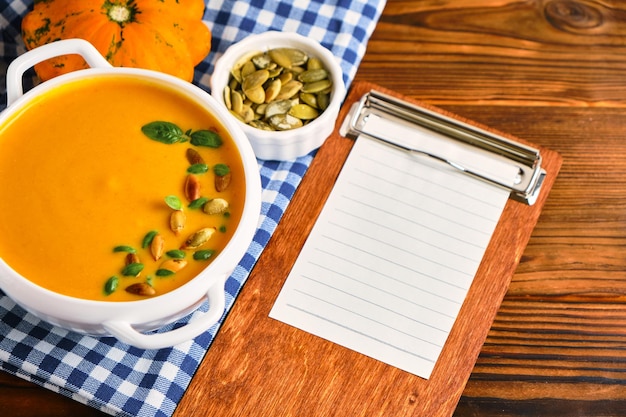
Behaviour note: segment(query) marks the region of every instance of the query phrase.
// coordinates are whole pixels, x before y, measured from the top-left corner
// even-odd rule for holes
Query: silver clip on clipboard
[[[531,205],[537,200],[546,172],[541,167],[541,156],[539,150],[533,148],[451,118],[380,92],[372,90],[353,106],[340,128],[340,134],[345,137],[354,138],[360,135],[365,135],[410,152],[423,155],[444,163],[467,175],[509,190],[511,199]],[[512,181],[506,181],[482,171],[479,164],[469,168],[467,163],[439,154],[435,151],[423,149],[406,141],[402,142],[371,127],[374,121],[381,119],[408,126],[420,127],[444,136],[462,147],[470,147],[478,151],[477,156],[486,155],[514,166],[517,170]]]

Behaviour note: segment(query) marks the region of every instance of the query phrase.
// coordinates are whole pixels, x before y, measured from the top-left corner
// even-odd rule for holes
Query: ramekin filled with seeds
[[[289,160],[305,155],[321,146],[334,129],[339,109],[346,92],[341,68],[337,59],[330,51],[314,40],[295,33],[270,31],[262,34],[251,35],[229,47],[216,63],[214,72],[211,78],[211,95],[228,109],[232,117],[237,120],[250,142],[257,158],[265,160]]]

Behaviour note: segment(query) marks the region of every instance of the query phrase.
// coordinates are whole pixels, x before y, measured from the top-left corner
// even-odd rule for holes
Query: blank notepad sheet
[[[362,135],[357,140],[317,221],[290,273],[270,313],[270,317],[424,378],[429,378],[472,282],[508,198],[509,192],[461,173],[437,161],[402,150]]]

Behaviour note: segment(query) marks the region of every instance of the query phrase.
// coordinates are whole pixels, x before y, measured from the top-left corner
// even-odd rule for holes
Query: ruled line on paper
[[[446,166],[361,136],[356,142],[322,211],[270,313],[271,317],[364,354],[425,378],[429,377],[461,307],[508,197],[507,191],[468,177]]]

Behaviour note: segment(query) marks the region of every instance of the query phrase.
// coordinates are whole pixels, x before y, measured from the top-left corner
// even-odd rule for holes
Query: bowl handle
[[[141,333],[134,329],[130,323],[122,321],[111,321],[103,323],[104,328],[111,334],[121,341],[138,348],[145,349],[159,349],[173,346],[193,339],[208,330],[219,320],[224,312],[225,306],[224,280],[220,279],[208,290],[207,297],[209,304],[209,310],[203,314],[197,316],[192,319],[185,325],[176,329],[167,332],[148,334]]]
[[[99,68],[110,68],[111,64],[107,61],[93,45],[87,41],[82,39],[67,39],[50,43],[33,49],[17,57],[9,66],[7,72],[6,86],[7,94],[7,106],[11,105],[13,102],[23,95],[23,86],[22,82],[23,74],[29,69],[39,63],[48,59],[63,55],[78,54],[82,56],[90,67]]]

